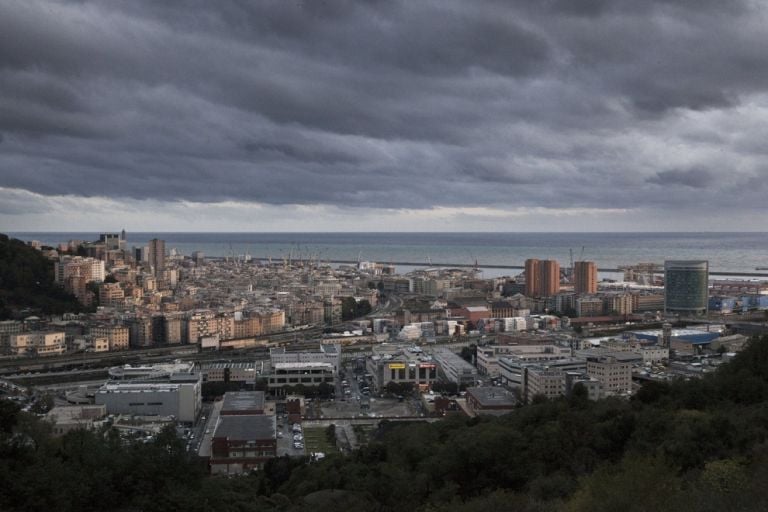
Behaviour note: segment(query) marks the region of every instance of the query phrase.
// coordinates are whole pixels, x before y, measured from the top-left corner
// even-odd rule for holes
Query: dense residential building
[[[95,297],[94,293],[89,290],[87,285],[92,282],[100,283],[104,281],[105,277],[105,262],[94,258],[85,258],[78,256],[73,257],[69,256],[65,256],[60,258],[54,265],[54,275],[55,281],[63,286],[65,290],[74,295],[79,301],[85,305],[91,305]]]
[[[38,356],[62,354],[66,351],[65,332],[58,332],[35,331],[10,335],[9,347],[8,350],[11,355],[33,355]]]
[[[10,339],[12,335],[21,333],[23,330],[23,323],[19,321],[11,320],[0,321],[0,353],[5,353],[9,347]]]
[[[140,317],[131,319],[126,322],[129,329],[129,346],[136,348],[140,348],[152,346],[154,344],[153,331],[153,323],[151,318],[145,317]]]
[[[104,306],[114,306],[123,305],[125,302],[125,294],[123,289],[119,283],[101,283],[99,286],[99,305]]]
[[[603,315],[603,299],[595,296],[586,296],[584,297],[579,297],[576,301],[576,315],[579,317],[591,317]]]
[[[94,258],[86,258],[78,256],[63,256],[54,264],[54,279],[58,284],[66,285],[66,280],[74,275],[82,277],[88,282],[102,282],[105,278],[105,262]]]
[[[89,330],[90,334],[96,337],[107,338],[109,342],[109,351],[116,351],[127,350],[130,346],[130,330],[128,327],[120,325],[100,325],[92,325]]]

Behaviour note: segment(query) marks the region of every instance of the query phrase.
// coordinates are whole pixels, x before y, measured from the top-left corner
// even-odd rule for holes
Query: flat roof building
[[[228,392],[224,394],[222,407],[220,412],[220,416],[254,415],[264,414],[265,402],[265,395],[263,391],[247,391],[245,392]]]
[[[332,364],[334,370],[337,374],[341,367],[341,348],[339,344],[318,344],[318,348],[315,350],[287,351],[285,347],[273,348],[270,351],[270,359],[273,366],[283,363],[296,363],[319,362],[324,362]]]
[[[278,390],[287,386],[318,386],[323,383],[333,386],[336,374],[333,364],[328,362],[296,362],[294,363],[276,363],[272,365],[272,369],[268,379],[268,385],[270,390]]]
[[[506,414],[512,411],[517,404],[517,400],[512,393],[501,387],[469,387],[466,391],[466,397],[467,405],[471,411],[478,415],[492,415],[496,416]]]
[[[271,415],[220,415],[211,442],[211,455],[209,461],[211,473],[216,474],[241,474],[251,470],[263,468],[264,463],[277,455],[276,428],[276,417]]]
[[[453,382],[459,385],[473,386],[477,380],[477,368],[447,348],[442,347],[434,350],[433,356],[446,380]]]
[[[95,392],[95,403],[105,405],[109,414],[128,414],[146,416],[173,416],[180,422],[190,423],[195,421],[201,409],[201,380],[199,374],[171,375],[169,382],[159,382],[113,381],[104,384]]]

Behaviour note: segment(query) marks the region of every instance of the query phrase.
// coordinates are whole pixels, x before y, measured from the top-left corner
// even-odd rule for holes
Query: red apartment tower
[[[525,295],[533,297],[540,296],[540,286],[539,273],[540,261],[537,259],[527,259],[525,262]]]
[[[591,261],[578,261],[574,263],[573,275],[574,277],[574,292],[582,294],[595,294],[597,291],[597,268],[595,263]]]
[[[525,295],[535,297],[544,297],[556,295],[560,289],[560,266],[558,262],[554,260],[546,260],[528,259],[525,263],[525,273],[526,277],[525,286]]]
[[[544,260],[540,262],[540,276],[541,296],[547,297],[556,295],[560,290],[560,266],[558,262],[554,260]]]

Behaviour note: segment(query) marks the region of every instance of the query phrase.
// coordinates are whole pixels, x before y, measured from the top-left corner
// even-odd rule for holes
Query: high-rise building
[[[156,277],[159,277],[165,267],[165,240],[153,239],[149,243],[149,262],[153,269]]]
[[[116,233],[101,233],[99,239],[100,244],[104,244],[107,250],[116,250],[120,249],[120,240],[121,242],[120,234]]]
[[[540,290],[539,269],[540,261],[537,259],[527,259],[525,262],[525,295],[530,296],[540,296]]]
[[[560,289],[560,266],[558,262],[554,260],[544,260],[540,262],[540,278],[539,278],[541,290],[540,291],[540,296],[548,297],[556,295]]]
[[[665,312],[673,312],[691,314],[706,314],[708,307],[708,261],[702,260],[669,260],[664,262],[665,276]]]
[[[533,297],[547,297],[556,295],[559,291],[560,287],[560,266],[558,262],[554,260],[548,260],[528,259],[525,263],[525,295]]]
[[[573,275],[574,279],[574,292],[582,294],[595,294],[597,291],[597,268],[595,263],[591,261],[578,261],[574,263]]]

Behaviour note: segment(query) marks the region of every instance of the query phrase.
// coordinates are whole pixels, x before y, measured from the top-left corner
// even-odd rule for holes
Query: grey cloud
[[[713,176],[709,171],[698,169],[690,169],[686,170],[670,170],[658,172],[655,176],[649,177],[647,182],[663,186],[678,185],[699,189],[703,189],[709,186],[713,183]]]
[[[713,150],[722,155],[720,165],[731,167],[739,184],[761,171],[755,141],[716,121],[696,136],[691,116],[720,111],[723,119],[765,92],[768,81],[768,33],[758,21],[766,8],[745,2],[635,1],[404,1],[241,2],[233,0],[97,1],[13,0],[0,4],[0,131],[6,135],[0,154],[0,185],[41,193],[211,202],[229,200],[284,204],[338,204],[358,207],[413,208],[490,205],[613,207],[668,203],[678,186],[696,188],[699,198],[676,198],[677,202],[717,201],[730,186],[705,169],[688,169],[689,162],[708,162]]]

